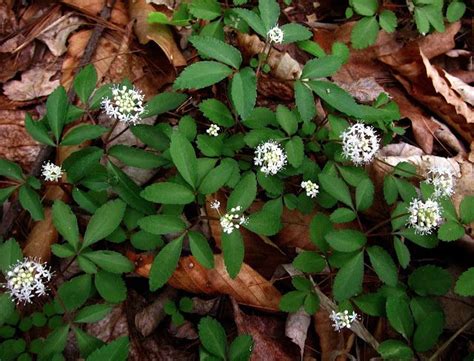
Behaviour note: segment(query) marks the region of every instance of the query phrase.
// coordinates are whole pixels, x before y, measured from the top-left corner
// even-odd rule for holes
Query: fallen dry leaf
[[[38,258],[45,262],[49,262],[51,255],[51,245],[58,241],[58,233],[53,225],[51,208],[44,208],[44,220],[35,222],[30,232],[29,232],[23,252],[25,256],[33,258]]]
[[[335,331],[332,325],[329,317],[329,313],[324,310],[319,310],[314,316],[314,322],[315,330],[319,338],[319,342],[321,350],[321,361],[329,361],[334,360],[333,355],[339,350],[344,349],[344,341],[343,334]],[[342,361],[346,359],[343,355],[335,359],[338,361]]]
[[[287,318],[285,325],[285,335],[291,339],[295,344],[299,346],[301,359],[303,358],[305,344],[307,336],[308,329],[311,322],[311,318],[309,314],[302,308],[295,313],[290,313]]]
[[[3,89],[5,95],[10,99],[16,101],[26,101],[49,95],[60,83],[58,79],[52,80],[52,77],[57,74],[57,69],[46,69],[43,67],[35,67],[22,73],[21,80],[13,80],[4,84]]]
[[[136,21],[134,26],[135,32],[141,44],[146,44],[150,41],[154,42],[161,48],[168,58],[171,63],[176,67],[184,66],[187,64],[186,60],[177,46],[174,40],[172,32],[167,25],[159,24],[149,24],[147,18],[149,13],[155,11],[154,7],[146,2],[145,0],[137,0],[129,3],[129,9],[130,17]]]
[[[72,7],[88,15],[97,17],[100,13],[106,4],[110,0],[63,0],[63,3],[67,4]],[[111,14],[109,21],[111,23],[120,26],[124,26],[129,23],[128,13],[125,4],[124,0],[118,0],[112,9]]]
[[[277,289],[267,280],[246,264],[244,263],[239,273],[235,279],[231,279],[227,273],[222,255],[214,255],[215,268],[208,270],[203,267],[191,256],[185,257],[181,257],[178,266],[173,275],[168,282],[172,287],[196,294],[201,293],[211,295],[226,294],[232,296],[241,304],[269,311],[279,311],[278,305],[281,295]],[[136,273],[144,277],[148,277],[153,260],[153,256],[141,256],[128,251],[127,257],[137,264]]]
[[[40,34],[37,38],[45,43],[48,47],[51,52],[56,56],[60,56],[67,51],[66,42],[70,34],[80,27],[80,26],[86,22],[80,18],[76,16],[71,16],[71,13],[61,17],[53,22],[45,31]]]
[[[448,80],[450,84],[452,89],[458,93],[464,101],[474,106],[474,87],[471,86],[467,84],[460,79],[452,75],[445,71],[444,72],[444,77]]]
[[[381,93],[385,93],[388,97],[390,95],[376,82],[375,78],[371,76],[358,79],[354,82],[347,83],[339,81],[335,81],[339,86],[351,94],[358,102],[368,104],[374,102]]]
[[[172,323],[171,322],[168,328],[169,333],[174,337],[182,339],[195,340],[199,338],[198,334],[194,325],[194,324],[187,320],[185,320],[183,324],[177,326]]]

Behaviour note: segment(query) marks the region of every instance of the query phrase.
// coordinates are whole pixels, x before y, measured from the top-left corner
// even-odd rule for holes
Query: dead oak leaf
[[[56,20],[49,26],[47,30],[41,33],[37,38],[45,43],[53,54],[58,57],[65,53],[67,51],[66,42],[70,34],[73,32],[83,24],[86,24],[82,19],[76,16],[72,16],[68,15],[63,16]]]
[[[49,95],[54,89],[60,85],[60,81],[58,79],[52,80],[52,78],[57,72],[57,70],[50,70],[39,67],[35,67],[22,73],[21,80],[13,80],[6,83],[3,87],[4,94],[10,99],[16,101],[26,101]]]

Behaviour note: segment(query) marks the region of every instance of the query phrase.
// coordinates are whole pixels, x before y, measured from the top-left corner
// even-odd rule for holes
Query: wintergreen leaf
[[[405,338],[405,339],[409,339],[413,333],[414,329],[414,324],[408,301],[404,297],[396,296],[388,296],[386,303],[386,307],[387,317],[391,326]]]
[[[109,155],[119,160],[129,166],[138,168],[147,169],[153,169],[158,168],[167,163],[166,161],[157,155],[152,153],[141,149],[128,146],[121,144],[116,144],[109,149],[108,152]]]
[[[49,95],[46,102],[47,118],[50,127],[55,137],[57,142],[59,142],[61,136],[62,130],[65,124],[68,110],[68,100],[67,96],[66,91],[63,86],[59,86]]]
[[[293,313],[298,311],[304,303],[306,297],[308,293],[303,291],[291,291],[283,295],[280,300],[279,305],[279,310],[286,312],[291,312]]]
[[[323,78],[334,75],[338,71],[342,65],[342,62],[339,56],[330,55],[319,58],[317,58],[307,61],[302,71],[300,79],[313,79]]]
[[[344,208],[339,208],[335,210],[335,211],[331,213],[330,218],[331,222],[336,223],[344,223],[349,222],[355,219],[356,218],[356,214],[353,210],[346,208],[342,207]]]
[[[34,121],[31,117],[29,113],[26,113],[25,118],[25,127],[27,131],[31,136],[32,138],[41,143],[46,145],[55,146],[54,141],[50,137],[47,129],[43,122],[44,121]]]
[[[293,167],[298,168],[302,163],[304,159],[304,145],[302,139],[298,136],[294,136],[286,142],[285,146],[285,150],[287,154],[288,161]]]
[[[189,36],[189,40],[194,47],[198,50],[199,54],[204,56],[218,61],[233,67],[236,69],[239,69],[242,62],[242,57],[240,51],[234,47],[222,41],[212,37],[200,36],[195,35],[190,37]]]
[[[397,26],[397,18],[394,12],[390,10],[384,10],[380,13],[379,18],[379,23],[382,29],[389,33],[390,33],[394,32]]]
[[[95,139],[99,137],[107,131],[108,129],[104,127],[98,125],[86,124],[81,124],[71,129],[71,130],[66,133],[61,142],[61,145],[76,145],[80,144],[86,140]]]
[[[251,336],[246,334],[241,334],[234,339],[230,346],[229,351],[229,357],[230,361],[245,361],[249,360],[252,352],[253,346],[253,340]]]
[[[210,119],[214,123],[224,127],[229,127],[233,126],[235,122],[232,114],[225,104],[216,99],[210,98],[212,99],[207,99],[203,101],[199,104],[199,108],[206,118]]]
[[[73,87],[79,98],[83,104],[87,104],[88,100],[95,88],[97,81],[97,72],[92,64],[89,64],[82,68],[79,72],[74,78]]]
[[[214,61],[200,61],[192,64],[184,69],[174,83],[174,89],[199,89],[204,88],[219,82],[232,74],[232,69],[225,65]]]
[[[112,310],[112,306],[105,304],[96,304],[94,305],[86,306],[77,313],[74,319],[74,322],[81,323],[94,323],[99,321],[103,319]]]
[[[379,25],[377,21],[375,15],[370,17],[364,17],[358,21],[352,29],[351,36],[351,42],[354,49],[362,49],[374,44],[376,42],[379,30]]]
[[[117,252],[112,251],[108,250],[100,250],[86,253],[82,253],[83,256],[93,262],[101,268],[105,270],[112,273],[120,273],[131,272],[134,268],[133,264],[128,258]]]
[[[205,194],[210,194],[215,192],[225,185],[231,176],[234,168],[235,161],[231,159],[224,159],[218,166],[214,168],[205,176],[200,185],[198,189],[200,193]]]
[[[145,118],[154,116],[159,115],[177,108],[189,97],[185,94],[173,92],[163,92],[158,94],[149,100],[146,104],[144,111],[141,115],[142,118]]]
[[[335,278],[333,286],[333,292],[335,299],[339,302],[347,299],[361,292],[362,290],[362,285],[364,270],[364,252],[359,252],[342,267],[338,272]]]
[[[402,267],[402,268],[406,269],[410,261],[411,256],[408,248],[398,237],[394,237],[394,247],[399,263]]]
[[[60,200],[55,200],[52,209],[52,213],[53,223],[56,229],[63,237],[68,243],[72,245],[75,250],[78,250],[79,246],[79,230],[76,216],[74,214],[69,206]]]
[[[70,327],[68,324],[63,326],[59,327],[52,331],[48,336],[44,342],[41,349],[40,354],[44,356],[50,356],[56,353],[62,353],[66,346],[66,344]]]
[[[408,361],[413,359],[413,352],[407,344],[399,340],[384,340],[379,346],[378,351],[384,360],[389,360]]]
[[[91,218],[84,235],[84,238],[82,247],[83,249],[97,242],[106,237],[110,234],[118,227],[122,220],[125,212],[126,204],[117,198],[116,200],[111,200],[100,207]]]
[[[277,24],[279,19],[280,11],[279,3],[275,0],[259,0],[259,5],[258,7],[261,19],[263,23],[266,33]]]
[[[23,259],[23,254],[21,249],[17,241],[13,239],[9,239],[0,245],[0,269],[4,274],[10,266],[14,264],[19,260]]]
[[[252,204],[256,197],[257,191],[257,184],[255,175],[253,172],[249,172],[243,176],[230,195],[227,202],[227,211],[240,205],[242,213]]]
[[[424,320],[420,322],[414,333],[413,338],[413,346],[417,352],[424,352],[428,351],[434,347],[439,337],[443,332],[445,320],[443,312],[431,312]]]
[[[44,219],[44,214],[43,207],[41,203],[41,200],[37,192],[31,188],[28,184],[25,184],[19,188],[19,199],[21,206],[29,212],[34,221],[38,221]]]
[[[146,231],[153,234],[158,235],[170,234],[180,232],[185,230],[186,226],[184,222],[179,216],[173,215],[163,214],[158,215],[153,215],[142,218],[138,223],[141,228]]]
[[[221,359],[226,359],[227,347],[227,341],[226,334],[224,329],[219,322],[212,318],[208,316],[201,319],[198,326],[199,338],[202,344],[206,349],[208,351]]]
[[[62,307],[64,307],[66,311],[72,311],[79,308],[86,302],[89,297],[92,284],[90,275],[85,274],[83,275],[77,276],[65,282],[59,286],[58,290],[58,294],[62,303]]]
[[[24,180],[24,176],[21,167],[15,163],[11,161],[4,159],[0,159],[0,176],[3,176],[8,178],[17,180],[22,181]]]
[[[360,211],[364,211],[371,207],[373,203],[375,190],[372,182],[368,177],[359,183],[356,188],[356,208]]]
[[[366,249],[367,251],[373,268],[380,280],[381,280],[388,285],[394,287],[398,284],[397,268],[393,260],[389,254],[386,250],[379,246],[372,246]]]
[[[155,183],[145,188],[140,194],[140,196],[147,200],[155,203],[168,204],[187,204],[193,202],[195,197],[193,192],[187,187],[180,184],[169,182],[158,182],[160,183]]]
[[[468,269],[468,270],[461,274],[456,283],[454,291],[458,294],[465,297],[470,296],[474,296],[474,267],[472,267]]]
[[[283,105],[278,105],[276,111],[276,119],[279,124],[284,131],[290,136],[297,132],[298,128],[298,120],[294,112],[293,112]]]
[[[188,9],[191,14],[197,18],[207,20],[213,20],[221,15],[221,5],[215,0],[194,0],[189,4]]]
[[[112,273],[103,270],[99,270],[95,276],[95,286],[98,292],[102,298],[108,302],[113,303],[119,303],[125,300],[127,295],[127,289],[125,283],[122,278],[121,275]]]
[[[377,0],[351,0],[351,4],[356,13],[363,16],[371,16],[375,14],[377,10],[379,5]]]
[[[169,279],[172,275],[176,268],[180,257],[183,243],[184,236],[182,235],[169,243],[164,247],[162,249],[155,258],[153,262],[152,266],[150,270],[149,280],[150,290],[154,291],[162,287]]]
[[[318,273],[322,271],[326,266],[326,262],[323,257],[321,257],[318,253],[310,251],[304,251],[299,253],[293,261],[293,266],[297,269],[303,272],[312,273]]]
[[[254,12],[247,9],[238,8],[234,8],[232,11],[238,15],[241,18],[257,33],[263,37],[266,38],[268,29],[267,30],[261,18]]]
[[[468,224],[472,222],[474,222],[474,196],[465,196],[462,200],[460,204],[459,211],[460,209],[460,217],[462,221],[464,224]]]
[[[201,233],[193,231],[188,232],[190,248],[192,254],[201,265],[208,269],[212,269],[214,266],[214,257],[213,252],[206,238]]]
[[[301,118],[305,122],[309,122],[315,117],[316,113],[316,109],[314,99],[312,92],[304,83],[297,79],[294,84],[295,98],[295,102],[299,113]]]
[[[241,268],[244,258],[245,248],[240,230],[236,229],[230,234],[226,233],[222,233],[221,237],[222,239],[222,248],[225,266],[229,276],[233,279],[237,276]]]
[[[448,6],[446,14],[447,20],[452,23],[457,21],[462,18],[466,10],[466,6],[464,2],[460,1],[452,1]]]
[[[231,80],[230,85],[230,97],[233,105],[240,117],[244,120],[250,115],[256,103],[257,91],[257,82],[255,73],[253,69],[249,67],[245,67],[235,74]]]
[[[409,277],[408,284],[414,291],[420,295],[433,295],[442,296],[448,292],[452,283],[452,277],[448,271],[440,267],[432,265],[428,265],[417,268]]]
[[[126,361],[128,356],[129,350],[129,340],[127,336],[122,337],[118,338],[108,344],[101,347],[92,353],[87,357],[86,361]]]
[[[280,27],[284,34],[283,39],[283,44],[293,43],[295,42],[307,40],[312,38],[313,34],[308,28],[300,24],[294,23],[288,23]]]
[[[443,241],[454,241],[464,236],[465,232],[464,227],[458,223],[453,221],[449,221],[445,223],[444,223],[439,227],[438,232],[438,238]]]
[[[361,232],[356,230],[350,229],[343,229],[341,230],[334,230],[328,233],[325,238],[331,247],[336,250],[342,252],[352,252],[357,250],[364,246],[367,241],[366,236]]]
[[[328,174],[320,173],[319,178],[320,184],[323,189],[333,197],[338,200],[352,208],[353,206],[351,197],[349,189],[346,183],[339,177]]]
[[[174,164],[183,178],[195,189],[198,184],[198,176],[197,161],[194,149],[190,142],[188,141],[184,135],[179,132],[174,131],[171,136],[170,153]]]

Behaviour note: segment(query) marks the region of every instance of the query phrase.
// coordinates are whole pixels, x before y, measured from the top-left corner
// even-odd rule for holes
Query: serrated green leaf
[[[215,192],[225,185],[231,176],[234,166],[235,161],[231,159],[224,159],[218,166],[214,168],[205,176],[200,185],[198,189],[200,193],[205,194],[210,194]]]
[[[393,204],[396,200],[398,196],[398,190],[395,178],[394,177],[390,175],[386,175],[384,179],[383,187],[383,191],[384,197],[386,201],[389,205]]]
[[[298,120],[294,112],[293,112],[284,105],[278,105],[276,111],[276,119],[278,123],[285,132],[290,136],[297,132],[298,128]]]
[[[73,87],[79,98],[83,104],[87,104],[87,102],[94,90],[97,82],[97,73],[94,66],[91,63],[82,68],[79,72],[74,78]]]
[[[420,295],[433,295],[442,296],[448,292],[452,283],[452,277],[448,271],[440,267],[432,265],[428,265],[417,268],[409,277],[408,284],[414,291]]]
[[[29,113],[26,113],[25,118],[25,127],[27,131],[31,136],[34,139],[41,143],[46,145],[55,146],[54,141],[50,137],[47,129],[43,122],[44,121],[34,121],[31,117]]]
[[[219,322],[214,319],[210,317],[205,317],[200,320],[198,327],[199,337],[201,342],[206,349],[207,350],[214,355],[222,359],[226,359],[227,349],[227,341],[226,334],[224,329]]]
[[[330,218],[331,222],[336,223],[346,223],[351,221],[355,219],[356,218],[356,214],[353,210],[346,208],[338,208],[333,212],[331,213]]]
[[[17,164],[11,161],[4,159],[0,159],[0,176],[3,176],[8,178],[17,180],[22,181],[24,180],[24,176],[21,167]]]
[[[17,188],[17,186],[11,186],[9,187],[1,188],[0,191],[0,203],[3,204]]]
[[[0,294],[0,308],[2,311],[0,314],[0,326],[1,326],[11,317],[15,310],[15,305],[12,300],[9,294],[5,293],[1,293],[3,294]]]
[[[221,15],[221,5],[215,0],[193,0],[188,7],[190,13],[197,18],[207,20],[213,20]]]
[[[280,13],[280,8],[278,2],[275,0],[259,0],[259,5],[258,7],[261,19],[263,23],[266,33],[277,24]]]
[[[107,131],[108,129],[104,127],[97,125],[85,124],[81,124],[76,127],[72,128],[71,130],[66,133],[61,142],[61,145],[77,145],[87,140],[95,139],[99,137]]]
[[[314,273],[318,273],[322,271],[326,266],[326,262],[323,257],[321,257],[318,253],[310,251],[302,251],[293,261],[293,266],[297,269],[303,272]]]
[[[97,322],[101,320],[108,314],[109,314],[112,309],[112,305],[102,304],[96,304],[94,305],[86,306],[77,313],[74,319],[74,322],[81,323],[92,323]]]
[[[233,279],[237,276],[240,270],[243,263],[244,258],[245,248],[240,230],[236,229],[230,234],[226,233],[222,233],[221,237],[222,239],[222,248],[225,266],[229,276]]]
[[[444,319],[444,314],[441,312],[431,312],[424,320],[420,322],[414,333],[413,338],[413,346],[417,352],[424,352],[428,351],[434,347],[439,337],[443,332],[445,320]]]
[[[179,132],[174,131],[171,136],[170,152],[173,162],[181,175],[186,181],[189,184],[195,189],[198,184],[198,176],[197,161],[196,157],[195,152],[191,144],[184,135]]]
[[[460,204],[459,211],[460,209],[460,217],[462,221],[464,224],[468,224],[472,222],[474,222],[474,196],[465,196],[462,200]]]
[[[454,241],[464,236],[465,232],[464,227],[458,223],[453,221],[449,221],[445,223],[444,223],[439,227],[438,232],[438,237],[440,240],[449,242]]]
[[[193,231],[188,232],[190,248],[192,254],[201,265],[208,269],[212,269],[214,266],[214,256],[211,248],[206,238],[201,233]]]
[[[253,69],[249,67],[245,67],[235,74],[231,80],[230,85],[230,96],[232,103],[240,117],[244,120],[250,115],[256,103],[257,91],[257,81],[255,73]]]
[[[230,361],[245,361],[249,360],[252,352],[253,346],[253,340],[251,336],[246,334],[241,334],[234,339],[230,346],[229,351],[229,357]]]
[[[294,84],[295,98],[295,102],[299,113],[301,118],[305,122],[309,122],[315,117],[316,113],[316,109],[314,99],[312,92],[304,83],[297,79]]]
[[[108,202],[100,207],[91,218],[85,232],[82,247],[83,249],[97,242],[106,237],[110,234],[118,227],[122,220],[125,212],[126,205],[123,201],[116,199]]]
[[[82,306],[87,300],[90,295],[90,292],[92,284],[90,275],[81,275],[73,278],[63,283],[59,287],[57,292],[61,300],[62,304],[61,308],[65,307],[65,311],[72,311]]]
[[[59,327],[52,331],[48,336],[43,344],[41,351],[41,355],[46,356],[50,356],[56,353],[62,353],[66,345],[68,334],[70,328],[68,324],[63,326]]]
[[[188,188],[180,184],[168,182],[158,182],[160,183],[155,183],[145,188],[140,194],[140,196],[147,200],[155,203],[168,204],[187,204],[193,202],[195,197],[193,192]]]
[[[79,250],[79,230],[76,216],[75,216],[70,207],[60,200],[56,200],[53,205],[52,209],[52,213],[53,223],[56,229],[63,237],[74,249]]]
[[[247,221],[244,226],[251,231],[260,235],[271,236],[275,235],[281,230],[282,226],[279,215],[277,215],[265,210],[253,213],[249,216]]]
[[[460,1],[454,1],[449,4],[447,9],[446,16],[447,20],[452,23],[457,21],[461,19],[464,14],[466,10],[466,6],[464,2]]]
[[[375,15],[370,17],[364,17],[358,21],[352,29],[351,36],[351,42],[354,49],[362,49],[374,44],[375,44],[378,35],[379,29],[379,25],[377,21]]]
[[[203,101],[199,104],[199,108],[204,115],[206,117],[214,123],[224,127],[229,127],[233,126],[235,122],[232,114],[225,104],[216,99],[210,98],[212,99],[207,99]]]
[[[230,195],[227,202],[227,210],[240,206],[241,208],[241,212],[243,212],[252,204],[256,197],[257,191],[257,184],[255,175],[252,171],[243,176]]]
[[[411,259],[410,253],[408,248],[398,237],[394,237],[394,249],[395,249],[398,261],[402,268],[406,269],[410,262],[410,257]]]
[[[343,203],[352,208],[353,205],[349,189],[347,185],[341,178],[328,174],[320,173],[319,178],[320,184],[323,189],[333,197]]]
[[[387,317],[391,326],[398,332],[406,339],[409,339],[413,333],[414,327],[413,317],[410,311],[409,304],[405,298],[401,297],[393,296],[388,296],[386,303],[386,307]]]
[[[360,309],[365,313],[371,316],[379,317],[381,316],[385,316],[385,297],[378,293],[367,293],[356,297],[353,300],[356,305]]]
[[[114,340],[110,343],[101,347],[93,352],[87,357],[86,361],[126,361],[128,356],[129,350],[129,340],[127,336],[123,336]]]
[[[373,183],[368,177],[367,179],[362,180],[356,188],[356,206],[357,210],[362,211],[366,210],[372,206],[374,198],[375,189]]]
[[[234,47],[224,42],[212,37],[200,36],[194,35],[189,38],[189,40],[193,46],[197,49],[200,54],[228,65],[234,67],[235,69],[239,69],[242,62],[242,57],[240,51]]]
[[[389,360],[408,361],[413,359],[413,352],[407,344],[401,341],[397,340],[384,340],[379,346],[378,350],[377,350],[380,354],[385,360]]]
[[[328,216],[321,213],[319,213],[313,217],[310,224],[309,229],[310,240],[320,249],[324,252],[328,251],[329,246],[325,239],[326,236],[333,228],[332,224]]]
[[[269,30],[266,30],[265,26],[261,18],[254,12],[247,9],[236,8],[232,10],[235,13],[241,18],[257,33],[263,37],[266,38],[267,32]]]
[[[0,270],[4,273],[14,264],[19,260],[23,259],[23,254],[21,248],[16,240],[15,241],[13,238],[6,241],[0,245]]]
[[[19,188],[19,199],[21,206],[29,212],[34,221],[38,221],[44,219],[44,213],[43,208],[40,197],[36,191],[32,189],[29,185],[25,184]]]
[[[474,267],[472,267],[468,269],[468,270],[461,274],[457,281],[454,289],[457,294],[467,297],[468,296],[474,296]]]
[[[284,35],[282,43],[285,44],[293,43],[295,42],[308,40],[308,39],[312,38],[313,34],[308,28],[300,24],[294,23],[289,23],[282,26],[281,25],[281,29]]]
[[[372,246],[366,249],[367,251],[373,268],[380,280],[387,284],[387,285],[395,287],[398,282],[397,268],[393,260],[389,254],[386,250],[379,246]]]
[[[124,281],[121,276],[122,275],[111,273],[103,270],[99,270],[95,276],[95,286],[98,292],[102,298],[108,302],[113,303],[119,303],[125,300],[127,296],[127,288]]]
[[[142,118],[145,118],[154,116],[159,115],[177,108],[189,97],[185,94],[173,92],[163,92],[158,94],[149,100],[146,104],[144,111],[141,115]]]
[[[117,252],[112,251],[108,250],[99,250],[94,252],[82,253],[83,256],[93,262],[101,268],[108,272],[115,273],[123,273],[130,272],[134,269],[134,265],[128,258]]]
[[[293,313],[298,311],[304,303],[306,297],[308,293],[303,291],[290,291],[282,296],[280,300],[279,307],[281,311],[287,312],[291,312]]]
[[[103,150],[100,148],[92,146],[93,147],[87,147],[73,153],[63,162],[63,168],[66,170],[69,182],[74,183],[78,182],[87,175],[90,174],[91,169],[98,165],[103,154]]]
[[[304,159],[304,145],[301,137],[296,135],[286,142],[285,146],[285,150],[287,154],[288,161],[292,166],[296,168],[300,167]]]
[[[159,215],[153,215],[142,218],[138,223],[141,228],[146,231],[153,234],[158,235],[170,234],[180,232],[185,230],[186,226],[184,222],[180,217],[176,215],[161,214]]]
[[[343,229],[341,230],[334,230],[328,233],[325,238],[331,247],[336,250],[342,252],[352,252],[357,250],[364,246],[367,241],[366,236],[361,232],[356,230],[350,229]]]
[[[49,95],[46,102],[47,118],[50,128],[55,136],[56,142],[59,142],[63,128],[65,124],[68,110],[68,104],[69,104],[67,96],[66,91],[63,86],[59,86]]]
[[[214,61],[200,61],[192,64],[184,69],[174,83],[174,89],[201,89],[219,82],[232,74],[232,69],[225,65]]]
[[[167,163],[166,161],[157,155],[142,149],[132,147],[121,144],[117,144],[108,149],[108,154],[113,157],[118,159],[122,162],[129,166],[138,168],[147,169],[153,169],[158,168]]]
[[[390,10],[384,10],[380,13],[379,18],[379,23],[382,29],[389,33],[390,33],[394,32],[397,26],[397,18],[394,12]]]
[[[373,16],[376,12],[378,8],[379,5],[377,0],[351,0],[351,4],[356,13],[363,16]]]
[[[364,252],[359,252],[344,265],[338,272],[335,278],[333,286],[333,293],[336,300],[340,302],[358,294],[362,291],[362,285],[364,270]]]
[[[320,58],[316,58],[311,60],[306,63],[302,71],[301,79],[313,79],[323,78],[334,75],[338,71],[342,65],[342,62],[340,57],[332,55],[328,55]]]
[[[177,266],[181,253],[183,241],[184,236],[180,236],[166,245],[158,254],[155,258],[152,265],[150,272],[149,278],[150,290],[154,291],[162,287],[169,279],[171,277]]]

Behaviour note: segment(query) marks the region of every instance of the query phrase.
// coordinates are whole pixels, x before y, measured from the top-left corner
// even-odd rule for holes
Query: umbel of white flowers
[[[245,216],[241,214],[241,207],[239,206],[234,207],[227,213],[221,216],[220,209],[220,203],[218,200],[214,200],[211,204],[211,208],[215,209],[219,213],[220,219],[220,224],[224,233],[231,234],[235,229],[239,229],[241,225],[246,224],[248,220]]]
[[[440,223],[442,219],[441,214],[441,208],[439,204],[436,200],[428,199],[425,203],[420,199],[413,199],[408,207],[409,217],[407,223],[407,225],[415,230],[415,233],[423,235],[426,234],[431,234],[433,230],[437,228]]]
[[[112,87],[112,95],[111,99],[107,98],[103,99],[101,104],[107,115],[112,118],[125,123],[128,125],[134,125],[140,122],[141,115],[144,111],[143,100],[144,102],[144,95],[140,90],[134,87],[130,88],[123,86],[116,85]]]
[[[278,173],[282,169],[283,169],[287,162],[287,156],[286,154],[279,144],[279,143],[273,140],[268,141],[263,143],[258,146],[255,151],[254,162],[255,165],[260,167],[260,170],[267,175],[274,175]]]
[[[43,178],[47,181],[56,182],[60,180],[62,176],[63,172],[61,166],[56,165],[49,161],[45,162],[42,166],[42,174]]]
[[[434,198],[449,197],[454,194],[455,181],[453,171],[449,167],[445,166],[434,165],[430,167],[428,172],[427,183],[432,184],[434,188]]]
[[[301,187],[306,191],[306,195],[311,198],[315,198],[319,192],[319,186],[315,183],[309,180],[305,181],[302,181],[301,183]]]
[[[274,26],[274,27],[270,29],[267,33],[267,37],[270,41],[270,42],[278,44],[282,43],[284,38],[284,33],[282,29],[277,25]]]
[[[212,123],[206,131],[210,136],[218,137],[217,136],[219,135],[220,127],[216,124]]]
[[[347,309],[342,312],[336,312],[333,310],[331,314],[329,316],[330,318],[333,322],[333,327],[336,331],[340,332],[343,328],[347,328],[349,329],[351,328],[351,324],[358,318],[358,314],[353,311],[350,315]]]
[[[360,123],[356,123],[341,134],[343,152],[343,156],[351,161],[356,165],[363,165],[371,162],[379,149],[379,140],[373,127]]]
[[[3,286],[11,296],[16,303],[31,303],[33,298],[45,295],[47,294],[47,284],[51,279],[52,273],[45,263],[43,264],[32,259],[24,258],[9,268],[6,273],[6,282]]]

